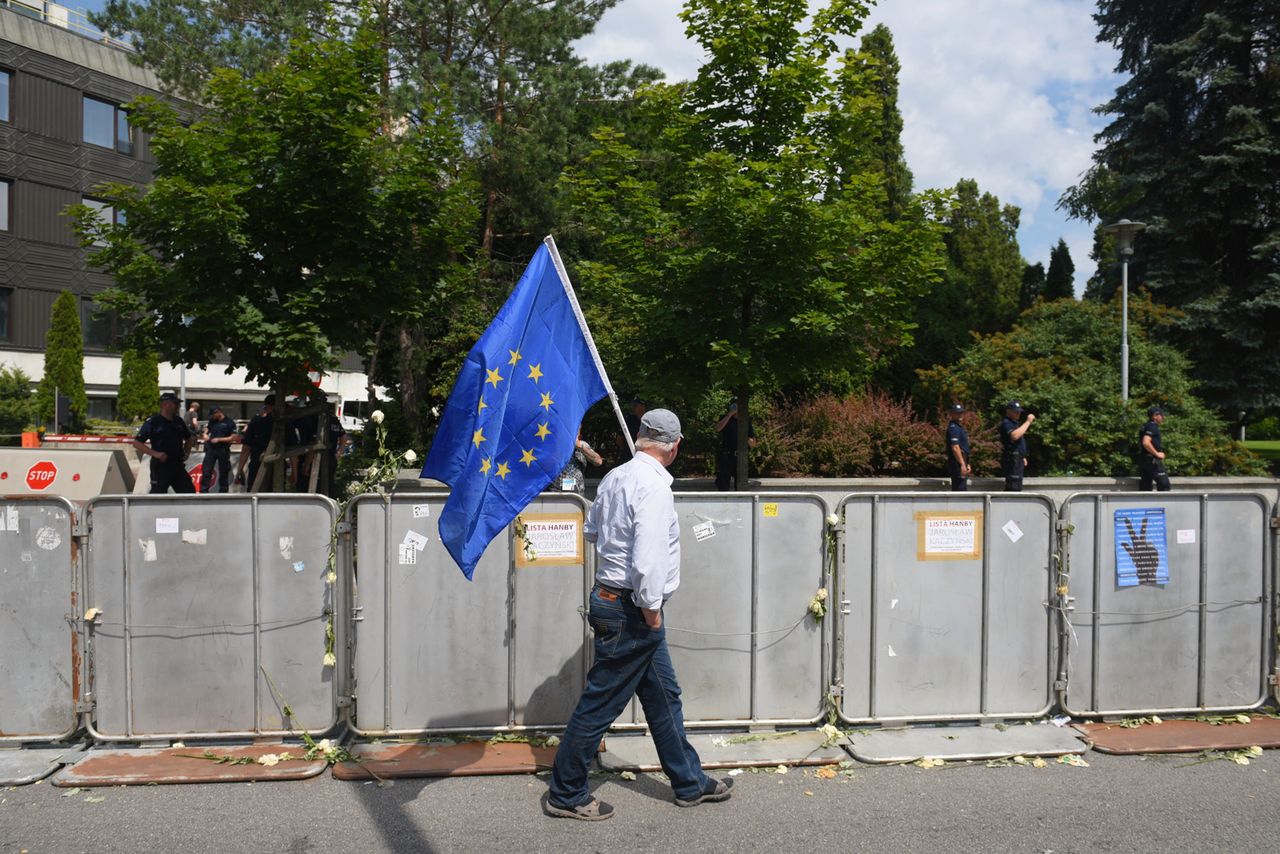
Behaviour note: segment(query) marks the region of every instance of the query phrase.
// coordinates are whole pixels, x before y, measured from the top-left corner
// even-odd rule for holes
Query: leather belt
[[[616,601],[621,599],[625,602],[630,602],[633,591],[629,589],[613,587],[597,581],[595,586],[600,593],[601,597],[609,601]]]

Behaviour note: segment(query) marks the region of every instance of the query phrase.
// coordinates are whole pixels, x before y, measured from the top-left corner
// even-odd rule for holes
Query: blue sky
[[[899,102],[904,121],[903,143],[917,189],[954,186],[961,178],[975,178],[981,188],[1022,209],[1019,243],[1027,261],[1048,263],[1049,250],[1060,237],[1067,240],[1076,268],[1077,294],[1094,268],[1089,256],[1093,225],[1069,220],[1054,208],[1059,197],[1088,166],[1102,120],[1091,110],[1111,97],[1117,83],[1114,50],[1096,42],[1092,0],[883,0],[873,8],[867,27],[884,22],[893,33],[901,66]],[[677,14],[684,0],[622,0],[602,18],[596,32],[579,42],[577,51],[591,63],[627,59],[660,67],[671,80],[692,77],[701,61],[700,49],[686,38]],[[83,8],[100,9],[105,0],[88,0]]]

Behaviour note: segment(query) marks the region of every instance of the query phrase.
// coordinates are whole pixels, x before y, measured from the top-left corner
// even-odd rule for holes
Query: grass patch
[[[1249,440],[1244,443],[1245,447],[1262,458],[1270,460],[1280,460],[1280,440]]]

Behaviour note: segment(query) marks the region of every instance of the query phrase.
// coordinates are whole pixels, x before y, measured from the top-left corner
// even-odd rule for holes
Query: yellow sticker
[[[762,505],[763,509],[763,516],[768,517],[778,517],[778,504],[774,503],[766,503]]]

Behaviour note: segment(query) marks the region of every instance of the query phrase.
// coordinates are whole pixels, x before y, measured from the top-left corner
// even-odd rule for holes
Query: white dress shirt
[[[679,526],[671,486],[673,479],[660,462],[648,453],[637,452],[630,461],[612,470],[601,482],[585,522],[584,533],[587,540],[596,543],[598,557],[596,580],[608,586],[632,590],[635,605],[657,611],[678,587],[680,562]]]

